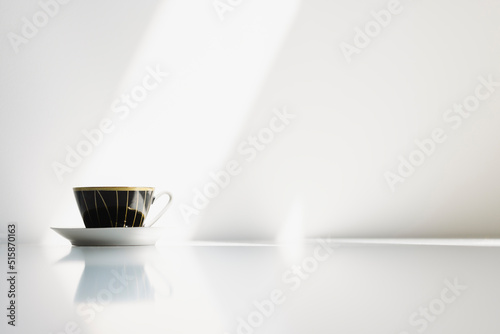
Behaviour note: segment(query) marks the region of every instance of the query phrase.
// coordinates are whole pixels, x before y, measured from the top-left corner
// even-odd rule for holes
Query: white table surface
[[[7,325],[7,279],[2,279],[1,291],[2,313],[1,333],[215,333],[221,334],[248,333],[298,334],[367,333],[401,334],[430,333],[500,333],[500,242],[495,240],[451,241],[331,241],[312,240],[300,245],[190,243],[192,244],[124,247],[87,247],[18,245],[18,269],[16,292],[16,328]],[[6,262],[6,247],[1,245],[2,262]],[[2,265],[6,277],[6,265]]]

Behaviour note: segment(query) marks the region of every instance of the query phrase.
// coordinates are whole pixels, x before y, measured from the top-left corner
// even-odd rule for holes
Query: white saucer
[[[160,227],[116,228],[60,228],[50,227],[56,232],[70,241],[75,246],[135,246],[154,245],[161,236],[164,228]]]

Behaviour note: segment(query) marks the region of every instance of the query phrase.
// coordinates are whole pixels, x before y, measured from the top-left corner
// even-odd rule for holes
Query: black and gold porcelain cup
[[[133,227],[150,227],[164,214],[170,205],[172,200],[172,195],[167,192],[160,192],[155,195],[153,187],[75,187],[73,190],[84,223],[87,228]],[[151,205],[162,196],[169,196],[168,201],[156,217],[145,223],[146,217]]]

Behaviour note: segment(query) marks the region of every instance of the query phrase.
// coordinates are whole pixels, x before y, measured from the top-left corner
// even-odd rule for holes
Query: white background
[[[173,192],[176,203],[158,224],[170,227],[164,237],[174,239],[266,239],[323,236],[412,236],[499,237],[499,129],[500,92],[495,92],[455,130],[442,119],[444,112],[473,93],[480,76],[500,79],[499,1],[401,0],[402,13],[392,16],[391,22],[348,63],[339,46],[342,42],[353,44],[356,29],[373,20],[370,12],[386,9],[388,1],[234,1],[233,11],[224,12],[222,21],[211,1],[72,1],[62,6],[16,54],[7,36],[11,32],[21,35],[24,16],[33,23],[33,15],[42,9],[37,1],[0,1],[0,90],[2,174],[1,222],[18,222],[21,241],[62,242],[48,227],[83,227],[71,190],[74,185],[150,185]],[[383,174],[397,169],[399,155],[406,157],[416,148],[414,141],[429,138],[434,127],[443,128],[448,138],[414,173],[392,191]],[[209,173],[222,170],[228,161],[239,160],[243,171],[188,223],[180,213],[181,204],[192,205],[195,191],[210,182]],[[68,146],[74,148],[85,138],[80,131],[95,129],[106,116],[114,121],[115,128],[60,183],[51,165],[65,160]],[[237,152],[238,145],[267,126],[275,108],[285,108],[297,117],[249,164]],[[148,68],[158,66],[170,75],[122,120],[111,109],[113,101],[142,82]]]

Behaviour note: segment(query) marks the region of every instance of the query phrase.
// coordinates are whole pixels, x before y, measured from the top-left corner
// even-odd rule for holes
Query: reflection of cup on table
[[[150,227],[163,215],[170,205],[172,200],[172,195],[167,192],[161,192],[154,194],[154,187],[75,187],[73,190],[81,215],[87,228],[118,227]],[[145,224],[146,217],[152,204],[162,196],[168,196],[169,199],[167,203],[157,216]]]
[[[106,303],[110,303],[145,300],[153,300],[155,292],[145,272],[143,265],[112,265],[106,266],[86,264],[79,283],[75,297],[75,301],[80,302],[85,302],[89,299],[95,299]]]
[[[58,263],[84,263],[84,268],[77,286],[74,298],[74,303],[84,303],[83,309],[87,308],[89,301],[95,301],[101,304],[110,304],[143,301],[150,301],[169,298],[172,292],[172,288],[166,275],[157,249],[153,246],[146,246],[128,247],[73,247],[68,255]]]

